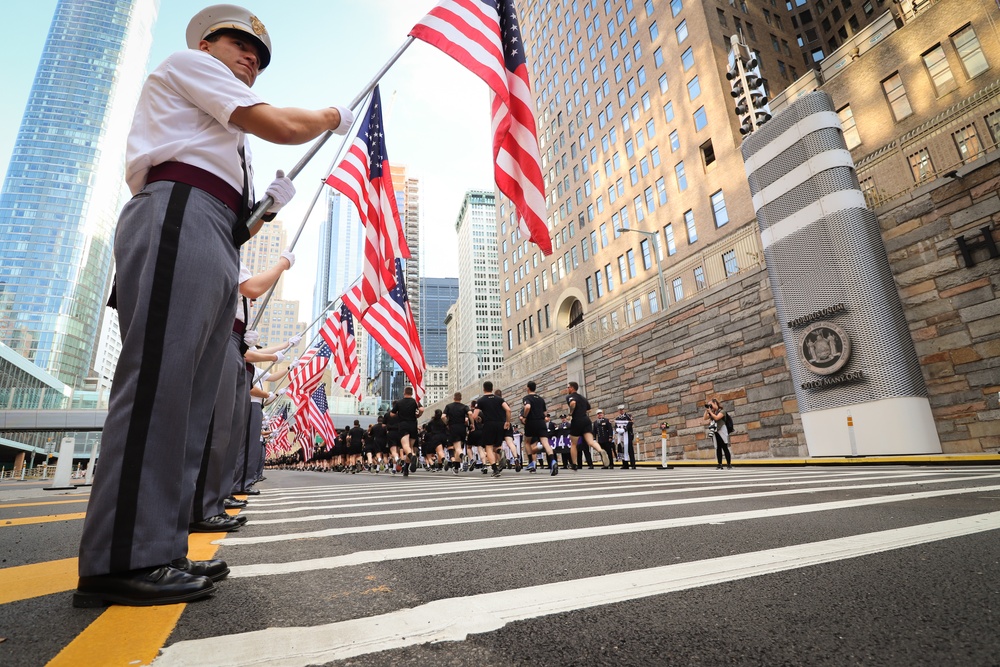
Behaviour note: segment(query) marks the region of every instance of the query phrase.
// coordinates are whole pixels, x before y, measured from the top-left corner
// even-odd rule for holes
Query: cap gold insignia
[[[267,33],[266,29],[263,23],[255,16],[251,14],[250,19],[250,23],[253,30],[255,34],[259,36]]]

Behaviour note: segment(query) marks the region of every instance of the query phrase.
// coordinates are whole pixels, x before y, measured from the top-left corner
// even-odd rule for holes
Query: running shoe
[[[536,464],[533,462],[528,465],[527,469],[528,469],[529,473],[536,473]]]
[[[552,477],[558,474],[559,468],[557,461],[553,458],[550,462],[550,473]]]

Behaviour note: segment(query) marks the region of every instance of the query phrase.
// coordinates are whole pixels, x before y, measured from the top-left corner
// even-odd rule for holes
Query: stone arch
[[[556,306],[556,314],[555,318],[557,330],[564,331],[579,325],[583,322],[585,313],[584,300],[585,296],[581,290],[577,288],[568,288],[561,294]]]

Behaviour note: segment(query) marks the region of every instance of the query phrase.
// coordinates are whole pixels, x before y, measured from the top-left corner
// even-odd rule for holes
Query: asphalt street
[[[561,471],[558,476],[507,471],[498,480],[477,473],[356,474],[272,471],[244,512],[250,522],[237,533],[193,536],[192,556],[225,558],[233,571],[210,600],[157,608],[74,609],[75,555],[87,499],[86,488],[68,492],[43,491],[41,483],[0,482],[0,665],[222,665],[488,666],[651,665],[1000,665],[1000,466],[869,466],[854,464],[840,467]]]

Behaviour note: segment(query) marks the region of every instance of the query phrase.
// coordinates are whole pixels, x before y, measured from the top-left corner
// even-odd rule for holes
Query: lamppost
[[[614,230],[618,233],[631,232],[638,233],[654,239],[654,246],[653,250],[656,261],[658,278],[661,292],[662,304],[664,310],[669,304],[669,299],[667,294],[665,280],[663,274],[658,243],[658,232],[652,232],[631,228],[619,229]]]

